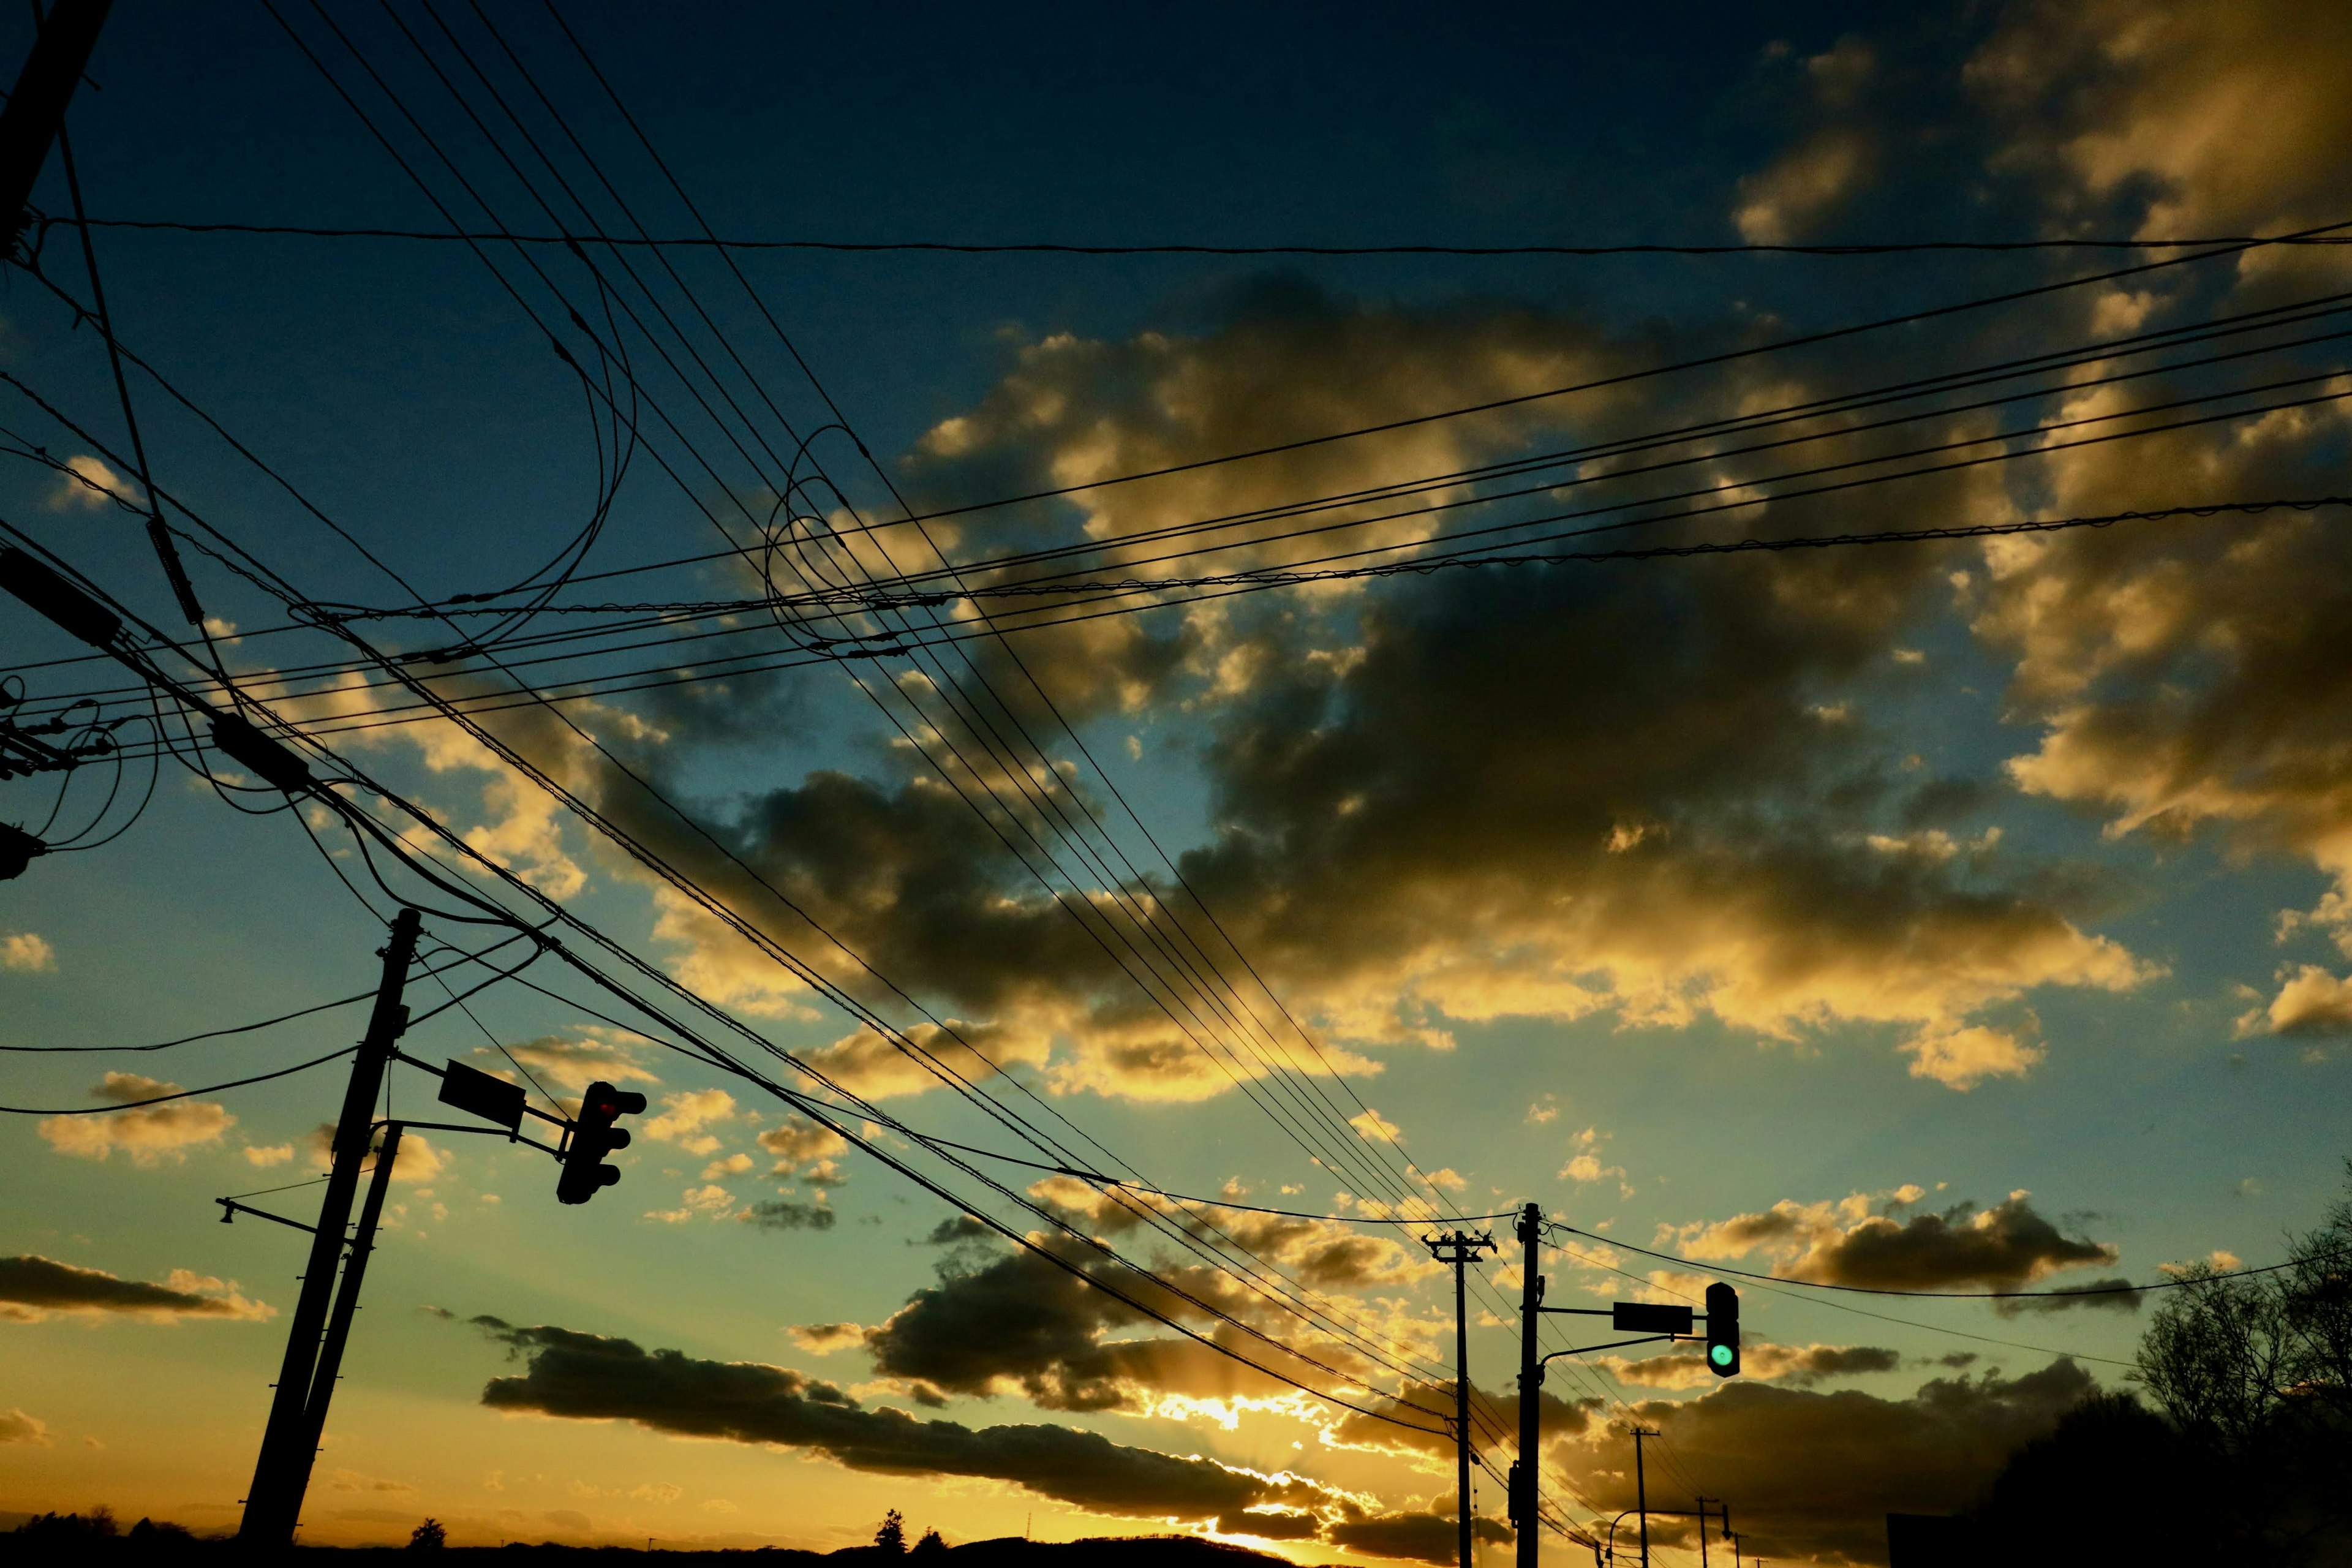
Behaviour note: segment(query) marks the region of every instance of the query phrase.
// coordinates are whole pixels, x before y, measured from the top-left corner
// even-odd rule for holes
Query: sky
[[[1681,1343],[1555,1360],[1543,1397],[1546,1511],[1583,1532],[1635,1503],[1630,1425],[1651,1426],[1650,1501],[1722,1500],[1748,1550],[1783,1562],[1883,1563],[1885,1512],[1950,1512],[2091,1389],[2127,1387],[2143,1296],[1890,1300],[1822,1288],[1970,1293],[2154,1284],[2185,1263],[2267,1264],[2344,1189],[2352,999],[2352,556],[2341,501],[2030,532],[2014,524],[2347,495],[2341,253],[2324,246],[1670,255],[1112,255],[530,246],[98,226],[91,231],[150,472],[203,605],[210,645],[158,660],[215,698],[228,680],[335,788],[295,808],[22,605],[0,602],[0,662],[20,721],[111,724],[121,760],[0,784],[0,819],[56,843],[0,894],[0,1512],[91,1508],[234,1528],[297,1290],[298,1237],[212,1200],[310,1215],[342,1066],[92,1115],[309,1061],[357,1037],[360,1005],[213,1035],[368,992],[395,899],[427,909],[407,1054],[498,1072],[560,1114],[597,1078],[648,1095],[615,1187],[568,1207],[544,1153],[440,1129],[408,1134],[302,1523],[305,1541],[393,1543],[429,1513],[459,1542],[850,1545],[892,1508],[951,1541],[1194,1531],[1321,1563],[1452,1561],[1452,1282],[1407,1219],[1460,1214],[1501,1247],[1471,1272],[1469,1358],[1494,1470],[1516,1455],[1519,1205],[1541,1205],[1549,1301],[1592,1309],[1741,1285],[1744,1374],[1719,1381]],[[180,5],[118,5],[68,122],[93,219],[422,231],[1130,247],[1756,247],[2282,236],[2345,222],[2352,15],[2314,0],[1516,8],[668,8]],[[0,520],[171,638],[191,639],[154,553],[76,229],[53,224],[0,295]],[[1923,541],[1097,593],[991,596],[1003,587],[1929,531]],[[509,943],[457,892],[560,924],[561,952]],[[453,1122],[426,1073],[395,1068],[382,1115]],[[571,573],[535,616],[447,604]],[[1489,1561],[1509,1549],[1499,1483],[1473,1492]],[[1546,1351],[1599,1343],[1606,1320],[1555,1317]],[[1697,1560],[1687,1520],[1664,1519],[1661,1561]],[[54,156],[34,205],[72,212]]]

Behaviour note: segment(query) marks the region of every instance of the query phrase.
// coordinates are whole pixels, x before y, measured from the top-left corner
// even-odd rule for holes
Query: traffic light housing
[[[605,1154],[631,1143],[630,1133],[614,1125],[619,1116],[643,1112],[647,1101],[642,1093],[620,1090],[607,1081],[598,1080],[588,1086],[563,1152],[557,1192],[560,1202],[571,1205],[585,1204],[599,1191],[621,1179],[617,1167],[602,1163]]]
[[[0,824],[0,880],[12,879],[21,875],[27,868],[32,858],[47,853],[47,846],[36,836],[6,824]]]
[[[1739,1307],[1738,1292],[1731,1285],[1720,1282],[1709,1285],[1706,1292],[1706,1363],[1709,1371],[1721,1377],[1736,1376],[1740,1372]]]

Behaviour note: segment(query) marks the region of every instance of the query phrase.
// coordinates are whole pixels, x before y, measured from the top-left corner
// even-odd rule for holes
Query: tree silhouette
[[[946,1544],[937,1530],[933,1528],[927,1530],[913,1547],[913,1555],[925,1556],[946,1552]]]
[[[446,1546],[446,1529],[433,1518],[429,1517],[413,1531],[408,1544],[411,1549],[440,1549]]]
[[[877,1549],[892,1554],[903,1554],[907,1550],[903,1520],[900,1510],[893,1509],[888,1510],[875,1534],[874,1544]]]

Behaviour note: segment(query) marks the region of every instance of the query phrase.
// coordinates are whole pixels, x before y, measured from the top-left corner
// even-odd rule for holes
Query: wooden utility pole
[[[1540,1457],[1540,1404],[1543,1370],[1538,1335],[1545,1281],[1539,1271],[1542,1214],[1535,1202],[1526,1204],[1516,1231],[1524,1247],[1517,1440],[1518,1456],[1510,1469],[1509,1511],[1515,1532],[1515,1568],[1538,1568],[1540,1540],[1538,1515],[1538,1500]]]
[[[13,254],[25,227],[27,204],[109,12],[111,0],[57,0],[46,17],[0,118],[0,256]]]
[[[401,1000],[422,922],[417,910],[403,907],[391,924],[391,940],[383,951],[382,977],[367,1031],[358,1047],[333,1140],[332,1161],[297,1306],[289,1322],[289,1340],[237,1540],[248,1546],[281,1548],[291,1544],[335,1373],[333,1364],[322,1364],[322,1345],[361,1170],[369,1151],[374,1107],[408,1013]],[[370,1214],[380,1211],[382,1187],[391,1165],[388,1156],[379,1168]],[[365,1253],[355,1252],[347,1296],[354,1300]],[[332,1341],[333,1360],[339,1363],[342,1338]]]
[[[1637,1494],[1637,1510],[1639,1517],[1642,1568],[1650,1568],[1650,1545],[1647,1527],[1646,1490],[1643,1459],[1642,1442],[1644,1437],[1658,1436],[1655,1430],[1643,1428],[1636,1425],[1631,1428],[1636,1452]]]
[[[1456,1328],[1456,1370],[1455,1433],[1457,1443],[1457,1505],[1459,1568],[1475,1568],[1470,1474],[1473,1452],[1469,1418],[1470,1376],[1467,1363],[1466,1312],[1464,1268],[1497,1246],[1489,1234],[1473,1235],[1459,1230],[1426,1239],[1435,1259],[1454,1267]]]

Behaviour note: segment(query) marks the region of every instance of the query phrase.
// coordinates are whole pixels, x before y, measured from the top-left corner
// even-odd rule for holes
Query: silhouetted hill
[[[1011,1536],[937,1549],[891,1552],[866,1545],[823,1552],[778,1548],[684,1552],[653,1551],[617,1546],[586,1547],[537,1544],[441,1548],[443,1555],[488,1556],[505,1563],[562,1559],[688,1559],[703,1563],[716,1556],[748,1556],[761,1563],[828,1568],[1290,1568],[1287,1559],[1187,1536],[1149,1536],[1039,1542]],[[73,1514],[34,1516],[0,1538],[0,1559],[16,1563],[226,1559],[239,1555],[233,1541],[194,1537],[180,1527],[141,1521],[127,1531]],[[297,1548],[301,1555],[326,1555],[388,1549]]]

